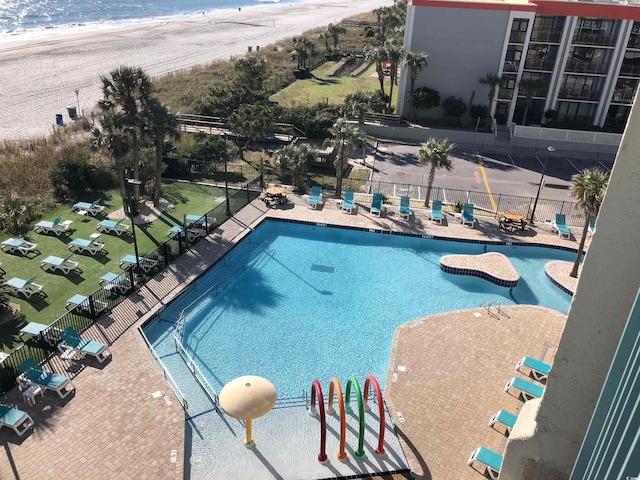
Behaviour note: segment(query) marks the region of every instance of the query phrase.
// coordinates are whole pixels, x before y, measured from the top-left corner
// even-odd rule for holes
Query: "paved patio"
[[[352,215],[342,213],[335,200],[328,199],[315,210],[306,207],[306,198],[290,194],[291,203],[280,209],[268,209],[259,199],[253,202],[172,265],[98,321],[85,335],[104,342],[104,337],[116,339],[111,347],[114,358],[100,366],[87,359],[81,363],[82,371],[72,380],[78,390],[63,401],[50,391],[32,407],[23,402],[16,388],[0,398],[0,402],[16,406],[32,415],[36,423],[32,431],[20,439],[9,429],[0,429],[0,439],[6,452],[0,459],[1,478],[29,479],[45,475],[72,478],[126,478],[177,479],[183,477],[184,412],[136,328],[158,309],[171,300],[266,217],[273,217],[454,238],[561,245],[576,248],[577,240],[561,240],[544,226],[519,233],[504,233],[493,218],[479,218],[475,229],[464,227],[450,215],[442,226],[430,222],[426,211],[417,209],[408,222],[391,210],[380,218],[369,215],[366,205],[359,205]],[[500,407],[516,411],[518,401],[500,390],[513,374],[513,365],[524,353],[549,362],[562,330],[564,316],[527,306],[508,308],[509,319],[473,315],[472,311],[454,312],[424,320],[420,328],[399,327],[388,374],[401,365],[407,367],[396,383],[388,379],[386,397],[391,412],[403,412],[405,423],[396,423],[406,444],[405,451],[417,473],[427,478],[481,478],[480,474],[465,466],[466,458],[477,443],[498,450],[502,441],[499,434],[485,425],[490,416]],[[533,331],[522,318],[539,311],[541,325]],[[420,341],[416,340],[434,322],[433,328],[441,328],[440,335],[430,334]],[[435,354],[439,352],[459,355],[444,362]],[[485,378],[481,385],[474,383],[473,377]],[[460,422],[459,408],[465,411],[464,421]],[[449,338],[456,348],[449,348]],[[445,333],[448,342],[440,341]],[[457,476],[447,476],[455,470]]]

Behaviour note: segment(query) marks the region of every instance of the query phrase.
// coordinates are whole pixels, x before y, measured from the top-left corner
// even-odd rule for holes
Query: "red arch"
[[[365,380],[364,386],[363,397],[364,404],[368,407],[367,403],[369,384],[372,384],[375,391],[377,401],[379,410],[379,430],[378,445],[375,452],[380,455],[385,455],[384,446],[385,424],[385,418],[383,401],[380,387],[376,379],[373,375],[368,375]]]
[[[316,393],[317,392],[319,412],[320,412],[321,435],[320,442],[320,452],[318,455],[318,459],[321,463],[327,460],[326,449],[326,418],[324,406],[324,401],[320,384],[317,379],[312,381],[311,394],[311,414],[316,415],[315,405]]]

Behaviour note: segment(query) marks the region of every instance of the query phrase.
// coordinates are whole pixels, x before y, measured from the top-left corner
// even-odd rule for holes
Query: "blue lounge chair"
[[[72,254],[64,258],[62,258],[55,256],[48,256],[41,262],[41,266],[45,271],[60,272],[66,275],[73,271],[79,267],[79,262],[73,261],[69,259],[74,255]]]
[[[63,222],[61,216],[57,216],[53,221],[41,221],[35,224],[33,230],[37,233],[44,234],[53,233],[57,236],[64,232],[68,231],[70,227],[73,222],[69,220]]]
[[[68,247],[71,251],[79,253],[88,253],[91,255],[95,255],[104,249],[104,243],[97,241],[100,235],[101,234],[92,234],[90,240],[82,239],[75,239],[69,243]]]
[[[85,202],[78,202],[72,206],[72,211],[77,213],[81,212],[85,212],[90,215],[94,216],[104,211],[105,207],[99,204],[102,199],[100,198],[95,201],[91,203]]]
[[[59,333],[60,338],[62,339],[66,347],[74,350],[74,351],[84,355],[89,355],[95,357],[99,363],[103,363],[111,354],[106,345],[100,342],[86,339],[82,337],[71,327],[67,327],[66,329]]]
[[[76,308],[87,313],[91,313],[90,301],[88,297],[80,294],[76,294],[67,300],[65,308],[69,309],[71,307]],[[96,315],[108,308],[106,303],[96,299],[93,299],[93,303]]]
[[[474,205],[469,203],[465,203],[462,210],[461,215],[462,225],[470,225],[474,229]]]
[[[487,472],[492,479],[498,479],[499,474],[502,466],[503,460],[502,456],[484,447],[478,447],[471,455],[467,463],[470,467],[475,462],[482,464],[486,469]]]
[[[406,196],[401,196],[400,200],[399,215],[404,219],[409,220],[410,214],[411,214],[410,205],[410,197]]]
[[[125,274],[118,275],[117,273],[108,272],[101,277],[99,282],[105,290],[109,291],[114,290],[122,294],[126,294],[130,289],[130,284]]]
[[[344,195],[344,199],[342,203],[342,212],[346,212],[351,214],[354,206],[354,198],[355,192],[352,190],[347,190]]]
[[[596,219],[594,218],[589,221],[588,229],[588,233],[591,237],[595,232],[596,228]]]
[[[187,230],[187,237],[189,242],[192,242],[198,238],[206,236],[205,228],[199,224],[192,224]],[[173,236],[177,234],[182,235],[184,234],[185,230],[182,226],[172,226],[168,231],[167,236]]]
[[[0,427],[5,426],[13,429],[18,436],[22,436],[28,429],[32,427],[34,423],[32,418],[27,413],[15,408],[10,407],[0,403]]]
[[[372,202],[370,208],[370,213],[376,216],[380,217],[382,208],[383,196],[381,193],[377,193],[373,195]]]
[[[23,294],[28,300],[32,296],[41,292],[44,286],[34,283],[36,277],[33,277],[27,280],[25,280],[15,277],[14,277],[4,283],[9,286],[14,294]]]
[[[188,214],[185,217],[187,223],[204,225],[205,223],[205,216]],[[214,221],[215,223],[215,218]]]
[[[52,390],[57,392],[60,398],[64,398],[72,392],[75,391],[75,387],[68,377],[44,370],[33,360],[33,359],[29,358],[18,367],[23,374],[18,377],[18,382],[25,384],[29,382],[40,386],[45,390]],[[66,388],[70,386],[70,391]]]
[[[513,377],[506,385],[504,389],[505,392],[508,392],[510,388],[512,388],[519,391],[521,396],[525,401],[529,400],[533,398],[541,398],[544,392],[544,388],[539,385],[534,384],[530,382],[519,377]]]
[[[514,426],[517,420],[517,416],[508,412],[504,410],[500,410],[495,414],[493,415],[489,422],[489,426],[492,427],[497,423],[503,424],[506,428],[507,435]]]
[[[545,363],[527,356],[525,356],[516,364],[515,371],[523,373],[520,368],[524,367],[529,369],[531,375],[535,380],[540,381],[546,380],[551,369],[551,365]]]
[[[443,219],[442,212],[442,202],[439,200],[433,200],[431,206],[431,220],[436,223],[441,224]]]
[[[125,232],[129,230],[129,226],[123,223],[125,219],[123,218],[116,222],[109,220],[104,220],[100,221],[96,227],[98,231],[102,231],[105,233],[114,233],[118,236]]]
[[[319,186],[313,186],[312,189],[311,194],[307,202],[308,206],[314,209],[316,209],[322,195],[322,188]]]
[[[571,233],[569,229],[566,225],[566,218],[565,214],[555,214],[555,220],[553,226],[554,231],[558,231],[557,232],[560,238],[564,238],[569,239],[571,238]]]
[[[158,264],[158,260],[152,258],[144,257],[139,257],[138,265],[146,272],[148,272],[154,268]],[[127,268],[132,265],[136,265],[136,259],[135,255],[129,255],[124,256],[121,260],[120,265],[121,268]]]
[[[37,247],[36,243],[29,242],[23,239],[10,238],[4,241],[3,241],[0,248],[5,252],[14,253],[19,253],[23,255],[28,255],[28,253],[34,251]]]

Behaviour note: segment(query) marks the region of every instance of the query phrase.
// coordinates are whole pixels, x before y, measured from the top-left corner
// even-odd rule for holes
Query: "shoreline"
[[[80,32],[76,31],[29,38],[9,38],[0,44],[0,113],[0,140],[15,140],[43,136],[52,132],[56,114],[62,114],[65,122],[69,121],[66,110],[67,105],[78,106],[87,118],[101,96],[100,76],[121,65],[141,67],[152,78],[246,53],[249,47],[266,46],[302,33],[307,30],[338,22],[344,18],[392,4],[394,0],[366,0],[356,3],[343,0],[308,0],[300,3],[251,6],[239,12],[227,9],[208,14],[153,21]]]

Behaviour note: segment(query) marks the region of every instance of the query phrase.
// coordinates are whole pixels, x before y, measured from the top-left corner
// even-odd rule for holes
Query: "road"
[[[433,186],[453,189],[486,192],[495,195],[510,195],[536,197],[546,156],[513,153],[477,155],[470,151],[456,149],[451,156],[453,168],[451,171],[437,170]],[[418,146],[380,142],[375,159],[373,181],[402,184],[427,185],[429,170],[418,163]],[[609,173],[613,165],[613,160],[586,161],[553,152],[549,154],[544,177],[544,183],[540,196],[549,200],[576,201],[568,194],[572,175],[587,167],[598,166]]]

